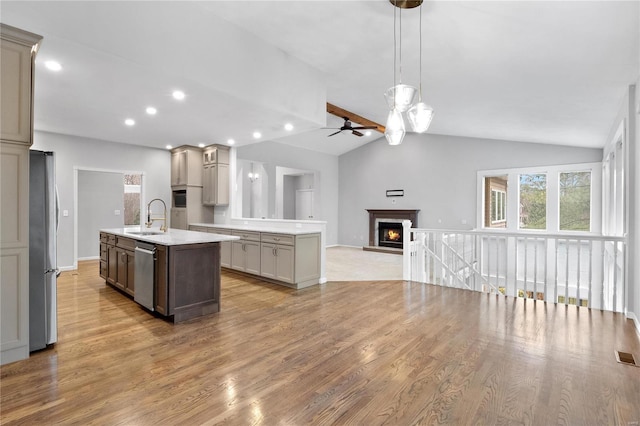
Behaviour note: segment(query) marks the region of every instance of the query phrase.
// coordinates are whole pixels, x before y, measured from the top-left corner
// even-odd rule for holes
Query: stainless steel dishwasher
[[[135,281],[134,300],[141,305],[154,312],[154,297],[155,253],[156,249],[154,245],[138,241],[136,241],[135,256],[135,274],[134,272]]]

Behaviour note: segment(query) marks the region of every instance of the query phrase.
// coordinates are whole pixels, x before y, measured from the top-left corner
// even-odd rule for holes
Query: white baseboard
[[[60,266],[57,268],[61,271],[72,271],[77,269],[76,267],[72,266]]]
[[[634,323],[636,329],[636,333],[640,336],[640,321],[636,315],[632,312],[627,312],[626,316],[627,318],[632,320]]]
[[[96,260],[100,259],[100,257],[98,256],[91,256],[87,257],[84,257],[76,259],[79,261]]]
[[[332,247],[340,247],[351,248],[362,249],[362,246],[357,246],[341,244],[335,244],[337,245],[327,246],[327,248]]]

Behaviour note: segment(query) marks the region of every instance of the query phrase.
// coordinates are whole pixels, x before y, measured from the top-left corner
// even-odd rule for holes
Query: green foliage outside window
[[[520,176],[520,229],[546,229],[546,174],[524,174]]]
[[[590,231],[590,216],[591,172],[568,172],[559,174],[560,191],[559,196],[559,206],[560,210],[559,217],[560,221],[559,230]]]

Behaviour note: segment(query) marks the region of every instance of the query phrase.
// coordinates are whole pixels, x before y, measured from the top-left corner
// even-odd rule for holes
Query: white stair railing
[[[578,305],[618,312],[623,311],[626,288],[625,283],[625,237],[618,237],[569,234],[552,234],[524,232],[436,230],[432,229],[411,229],[411,221],[404,221],[404,236],[403,278],[407,280],[494,293],[498,292],[510,296],[531,298],[550,302]]]

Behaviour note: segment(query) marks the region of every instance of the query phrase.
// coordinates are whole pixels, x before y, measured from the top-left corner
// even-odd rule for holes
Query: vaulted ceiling
[[[44,35],[36,66],[35,129],[148,146],[224,143],[232,137],[238,146],[259,142],[250,135],[260,130],[262,138],[337,155],[381,137],[381,133],[356,138],[348,132],[327,138],[332,131],[322,127],[341,127],[343,120],[326,113],[326,101],[384,125],[388,110],[382,93],[394,83],[394,7],[386,0],[356,1],[273,1],[127,2],[75,1],[17,2],[3,0],[0,4],[1,22]],[[422,13],[422,83],[424,100],[437,112],[428,133],[601,148],[606,139],[629,84],[638,80],[640,2],[632,1],[425,1],[422,8],[402,11],[402,81],[419,85],[419,18]],[[54,74],[43,66],[50,58],[62,63],[63,70]],[[187,97],[179,103],[170,97],[173,89],[182,89]],[[154,117],[143,112],[150,104],[159,110]],[[135,126],[124,126],[125,117],[137,120]],[[287,121],[295,126],[292,131],[283,130]]]

